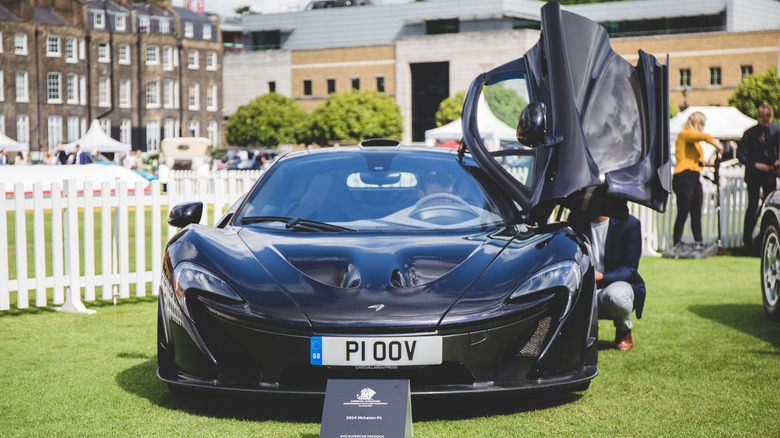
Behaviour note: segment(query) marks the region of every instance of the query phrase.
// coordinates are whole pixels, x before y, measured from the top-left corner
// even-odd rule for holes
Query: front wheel
[[[761,273],[763,302],[765,311],[769,318],[773,320],[780,320],[780,311],[777,304],[780,300],[780,234],[776,225],[770,225],[764,232],[761,257]]]

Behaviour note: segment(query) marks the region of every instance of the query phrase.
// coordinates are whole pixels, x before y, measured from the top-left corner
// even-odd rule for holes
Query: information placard
[[[398,380],[332,379],[327,383],[320,434],[320,438],[403,438],[412,436],[410,384],[408,380]]]

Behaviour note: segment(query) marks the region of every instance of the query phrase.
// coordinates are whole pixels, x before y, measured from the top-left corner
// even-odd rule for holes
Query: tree
[[[391,138],[400,139],[403,130],[400,109],[394,100],[385,94],[370,90],[354,90],[347,92],[331,94],[311,112],[311,127],[309,141],[322,145],[326,145],[328,141],[353,142],[358,142],[368,138]]]
[[[669,115],[670,119],[674,117],[678,114],[679,110],[678,106],[674,101],[670,99],[669,102]]]
[[[465,91],[459,91],[453,96],[445,98],[439,105],[439,107],[435,115],[436,126],[439,127],[447,124],[461,117],[464,99],[465,99]]]
[[[511,127],[516,127],[523,109],[527,106],[528,102],[511,89],[507,87],[505,83],[503,82],[485,87],[484,92],[485,100],[493,114],[500,120]]]
[[[304,138],[308,128],[308,115],[300,106],[291,99],[276,93],[268,93],[253,100],[247,104],[239,107],[236,112],[229,117],[226,127],[226,136],[228,143],[241,146],[254,145],[272,147],[287,143],[299,143]]]
[[[250,6],[242,6],[234,9],[234,12],[236,16],[254,15],[257,15],[261,13],[252,10]]]
[[[780,116],[778,112],[780,101],[780,80],[777,76],[777,69],[773,67],[761,74],[753,74],[744,76],[729,100],[729,105],[736,107],[742,113],[756,119],[758,105],[759,106],[765,102],[774,108],[776,117]]]

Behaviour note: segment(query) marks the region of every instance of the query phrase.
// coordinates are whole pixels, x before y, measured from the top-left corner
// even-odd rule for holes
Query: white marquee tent
[[[128,152],[132,149],[130,144],[122,143],[112,138],[106,134],[100,125],[99,121],[93,120],[89,129],[83,137],[74,142],[63,145],[63,149],[71,153],[78,143],[81,150],[89,153],[104,152]]]
[[[14,152],[18,151],[25,152],[29,152],[29,145],[27,144],[18,142],[8,137],[2,133],[0,133],[0,150],[4,149],[10,152],[12,151]]]
[[[500,141],[504,139],[516,141],[516,130],[498,119],[490,110],[482,95],[480,95],[478,103],[478,110],[477,114],[480,131],[484,138],[488,147],[492,150],[497,150],[500,145]],[[462,118],[458,119],[440,127],[425,131],[425,143],[430,146],[452,140],[459,141],[462,137]]]
[[[699,106],[690,106],[670,120],[670,133],[673,142],[679,133],[683,130],[687,121],[691,114],[697,111],[703,113],[706,117],[706,122],[704,128],[704,132],[716,138],[723,140],[739,139],[743,136],[744,131],[757,123],[755,120],[745,115],[735,108],[731,107]]]

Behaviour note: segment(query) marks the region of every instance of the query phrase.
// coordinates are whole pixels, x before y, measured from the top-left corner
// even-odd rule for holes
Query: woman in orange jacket
[[[673,189],[675,193],[677,202],[677,216],[675,222],[673,234],[674,244],[678,244],[681,240],[685,223],[689,214],[691,218],[691,230],[696,242],[702,242],[701,212],[703,200],[703,194],[700,179],[700,171],[705,166],[712,166],[703,160],[702,149],[699,142],[704,141],[711,144],[722,152],[722,148],[719,141],[711,136],[702,132],[707,117],[702,112],[695,112],[690,115],[683,130],[678,134],[675,144],[675,157],[676,161],[673,174]]]

